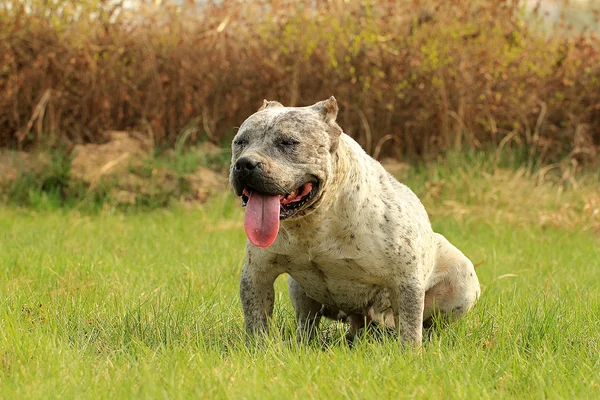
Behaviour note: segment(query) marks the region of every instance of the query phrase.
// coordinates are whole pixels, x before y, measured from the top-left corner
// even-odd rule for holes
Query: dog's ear
[[[334,96],[332,96],[328,99],[317,103],[310,107],[319,114],[319,115],[327,125],[331,140],[331,145],[330,152],[335,152],[338,147],[340,134],[342,134],[342,130],[336,122],[338,111],[338,107],[337,102]]]
[[[335,121],[337,117],[338,111],[338,107],[337,102],[334,96],[332,96],[328,99],[317,103],[311,107],[316,111],[317,111],[326,123],[331,123]]]
[[[268,108],[273,108],[284,107],[282,104],[276,101],[269,101],[265,99],[263,101],[263,105],[257,110],[260,111],[261,111]]]

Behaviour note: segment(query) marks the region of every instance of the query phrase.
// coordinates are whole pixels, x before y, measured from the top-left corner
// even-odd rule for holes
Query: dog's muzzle
[[[245,188],[252,188],[252,189],[267,193],[272,192],[275,188],[270,185],[267,178],[265,177],[264,164],[258,157],[252,156],[245,156],[239,158],[235,163],[233,167],[232,181],[232,185],[237,195],[241,196]]]

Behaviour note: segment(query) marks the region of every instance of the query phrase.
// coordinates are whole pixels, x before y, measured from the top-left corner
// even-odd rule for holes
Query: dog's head
[[[243,123],[233,141],[232,148],[232,161],[230,169],[230,182],[237,195],[242,197],[242,203],[247,206],[246,215],[246,230],[251,241],[256,245],[266,247],[272,243],[276,236],[280,220],[302,217],[315,210],[319,205],[328,182],[332,174],[332,158],[337,148],[342,131],[335,121],[338,111],[337,102],[333,96],[328,99],[307,107],[285,107],[278,102],[265,100],[263,106]],[[270,237],[265,241],[255,241],[249,231],[249,227]]]

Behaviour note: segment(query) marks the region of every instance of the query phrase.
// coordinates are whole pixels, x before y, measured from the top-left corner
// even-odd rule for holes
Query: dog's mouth
[[[285,194],[273,195],[278,197],[280,206],[279,213],[279,219],[284,220],[292,216],[311,200],[314,198],[318,190],[318,183],[307,182],[290,193]],[[241,199],[242,197],[242,206],[246,207],[251,196],[251,194],[255,192],[252,188],[247,187],[243,189]]]
[[[267,194],[256,191],[249,187],[244,188],[242,192],[242,205],[246,207],[244,226],[247,236],[252,244],[258,247],[266,248],[274,242],[278,234],[280,221],[289,218],[300,211],[302,208],[314,198],[318,190],[318,183],[308,182],[289,193],[283,194]]]

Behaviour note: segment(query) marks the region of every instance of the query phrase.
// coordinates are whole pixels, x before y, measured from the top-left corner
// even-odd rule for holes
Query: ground
[[[204,202],[212,193],[226,191],[227,178],[221,173],[229,156],[227,150],[206,142],[193,147],[187,146],[184,155],[180,147],[155,154],[153,145],[139,132],[105,131],[103,144],[79,144],[66,148],[49,148],[27,152],[0,149],[0,199],[10,203],[34,205],[41,203],[68,203],[74,198],[81,198],[87,194],[88,200],[101,197],[105,206],[123,209],[144,205],[150,208],[167,204],[172,200],[187,203]],[[54,196],[45,199],[39,197],[54,192]]]
[[[421,351],[403,349],[390,337],[363,336],[351,349],[343,340],[344,328],[336,323],[325,324],[317,342],[309,346],[296,345],[293,316],[284,279],[277,280],[273,333],[259,345],[245,338],[237,283],[244,257],[243,209],[227,192],[196,208],[176,206],[147,213],[124,214],[105,211],[85,216],[75,210],[35,211],[0,206],[0,397],[5,398],[374,398],[408,397],[427,398],[593,398],[600,389],[600,294],[596,288],[600,278],[600,190],[597,176],[554,181],[520,170],[491,169],[477,162],[406,172],[406,181],[419,193],[430,212],[434,226],[474,260],[482,286],[482,299],[472,312],[426,341]]]

